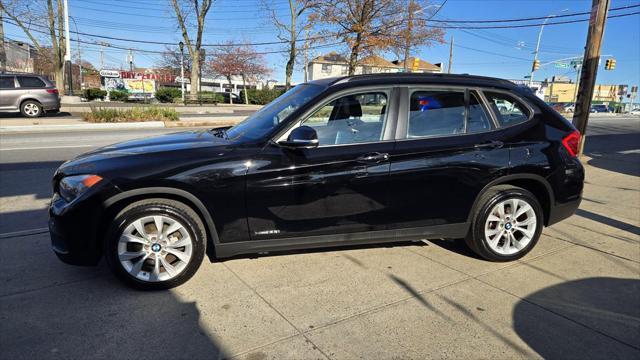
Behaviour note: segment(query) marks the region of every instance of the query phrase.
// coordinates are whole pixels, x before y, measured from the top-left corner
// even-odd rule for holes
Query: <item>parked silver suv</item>
[[[60,107],[60,100],[58,91],[54,84],[45,77],[33,74],[0,74],[0,112],[11,112],[20,111],[23,116],[33,118],[41,116],[44,112],[51,113],[58,112]]]

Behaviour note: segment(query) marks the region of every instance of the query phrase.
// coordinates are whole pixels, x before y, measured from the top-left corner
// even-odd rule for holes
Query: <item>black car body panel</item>
[[[492,185],[508,183],[532,188],[545,207],[545,224],[550,225],[573,214],[580,202],[584,177],[582,165],[563,148],[561,140],[575,129],[567,121],[532,94],[505,80],[471,76],[394,74],[349,77],[313,82],[310,98],[291,112],[284,120],[275,118],[273,128],[265,129],[259,138],[225,136],[224,130],[192,131],[120,143],[89,152],[63,164],[53,176],[54,195],[49,211],[53,249],[64,262],[88,266],[98,262],[102,252],[102,240],[114,213],[133,200],[157,197],[177,199],[193,207],[206,224],[210,257],[222,258],[244,253],[426,238],[460,238],[466,235],[478,198]],[[496,110],[484,104],[484,111],[492,120],[491,130],[476,133],[414,139],[404,138],[407,127],[407,91],[414,86],[473,89],[478,97],[484,89],[508,92],[518,97],[530,110],[529,120],[501,128],[496,121]],[[291,149],[277,144],[277,140],[301,118],[336,94],[346,91],[371,88],[388,88],[385,126],[380,141],[302,149]],[[96,174],[104,180],[69,203],[57,194],[59,181],[65,176]]]

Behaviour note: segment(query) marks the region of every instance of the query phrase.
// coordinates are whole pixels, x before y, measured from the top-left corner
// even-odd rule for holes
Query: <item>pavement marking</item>
[[[6,148],[0,148],[0,151],[5,151],[24,150],[48,150],[52,149],[69,148],[81,148],[92,147],[96,147],[97,145],[93,145],[86,144],[88,145],[70,145],[54,146],[32,147],[28,147]]]
[[[0,235],[0,239],[15,237],[25,236],[39,234],[48,232],[48,228],[39,228],[35,229],[31,229],[12,232],[6,233],[1,233]]]

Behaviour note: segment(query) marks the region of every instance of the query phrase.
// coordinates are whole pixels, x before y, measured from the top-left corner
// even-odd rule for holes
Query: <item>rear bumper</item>
[[[61,104],[59,96],[55,95],[57,96],[48,96],[45,98],[41,99],[41,103],[44,110],[47,111],[56,111],[60,109]]]
[[[549,217],[547,226],[550,226],[563,220],[573,215],[579,207],[583,196],[579,196],[579,197],[575,199],[561,204],[557,204],[550,208]]]

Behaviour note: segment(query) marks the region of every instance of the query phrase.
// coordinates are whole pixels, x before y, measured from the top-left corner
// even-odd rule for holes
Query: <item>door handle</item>
[[[483,143],[482,143],[474,145],[474,146],[476,149],[487,148],[501,148],[505,145],[504,144],[502,141],[491,141]]]
[[[357,158],[357,161],[361,163],[378,163],[383,161],[387,161],[389,158],[389,154],[387,153],[372,152]]]

